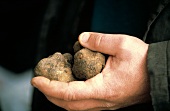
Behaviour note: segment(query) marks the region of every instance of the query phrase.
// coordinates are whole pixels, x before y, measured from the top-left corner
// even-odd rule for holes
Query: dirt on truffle
[[[39,61],[35,68],[35,76],[43,76],[48,78],[51,80],[55,80],[65,82],[70,82],[76,80],[85,80],[89,79],[93,77],[101,72],[105,65],[105,56],[101,53],[90,50],[81,46],[79,42],[78,41],[74,44],[73,48],[75,53],[74,56],[68,53],[62,54],[59,52],[54,53],[53,55],[43,59]]]
[[[89,79],[93,77],[99,73],[101,72],[105,65],[105,56],[101,53],[90,50],[81,46],[79,42],[78,41],[76,42],[75,43],[73,47],[75,53],[74,58],[74,62],[72,70],[74,75],[77,79],[84,80],[85,80]]]
[[[43,76],[49,78],[51,80],[55,80],[59,81],[66,82],[74,81],[75,79],[72,74],[71,67],[72,67],[69,61],[71,61],[72,57],[72,55],[68,53],[62,55],[61,53],[57,52],[56,53],[51,56],[50,56],[47,58],[42,59],[36,66],[35,69],[35,76]]]

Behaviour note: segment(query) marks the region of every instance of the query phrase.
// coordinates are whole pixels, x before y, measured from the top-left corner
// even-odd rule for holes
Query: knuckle
[[[119,35],[119,40],[118,44],[120,44],[116,46],[119,46],[120,49],[125,49],[130,45],[129,42],[129,37],[123,35]]]
[[[75,100],[75,94],[73,93],[68,89],[65,93],[64,96],[64,100],[66,101],[70,101]]]
[[[99,36],[95,37],[94,47],[95,49],[99,49],[101,46],[103,39],[104,39],[104,35],[102,34]]]

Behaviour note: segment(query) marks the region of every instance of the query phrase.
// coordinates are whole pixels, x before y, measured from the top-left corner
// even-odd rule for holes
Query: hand
[[[139,39],[131,36],[119,34],[107,34],[88,32],[83,32],[79,37],[79,41],[81,45],[95,51],[101,52],[109,55],[106,65],[101,73],[90,79],[85,81],[75,81],[68,83],[61,82],[57,81],[50,81],[49,79],[42,77],[36,77],[32,79],[32,85],[39,89],[46,96],[48,100],[55,104],[68,110],[93,110],[91,111],[100,110],[113,110],[124,107],[145,102],[150,101],[149,79],[147,74],[146,61],[148,45]]]

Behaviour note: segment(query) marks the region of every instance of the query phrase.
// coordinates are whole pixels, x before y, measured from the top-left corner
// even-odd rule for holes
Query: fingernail
[[[83,32],[80,38],[81,41],[83,42],[87,42],[89,38],[89,33],[88,32],[84,32],[84,34]]]

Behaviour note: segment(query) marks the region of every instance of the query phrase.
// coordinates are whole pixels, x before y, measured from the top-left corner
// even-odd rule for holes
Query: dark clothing
[[[17,72],[21,72],[29,68],[33,68],[36,63],[41,59],[50,55],[57,51],[64,53],[64,52],[68,52],[73,53],[72,47],[81,32],[92,31],[96,31],[110,33],[121,33],[136,36],[143,40],[149,44],[149,48],[147,61],[148,73],[150,77],[151,89],[152,103],[148,103],[136,105],[125,108],[120,109],[117,111],[153,111],[153,107],[155,111],[170,111],[170,42],[170,0],[131,0],[135,3],[142,3],[138,4],[142,10],[135,10],[137,7],[133,9],[126,9],[126,6],[124,11],[134,10],[135,13],[129,16],[128,20],[139,20],[137,21],[130,21],[137,27],[134,26],[128,29],[115,25],[117,27],[111,27],[107,30],[108,29],[101,29],[100,30],[101,26],[97,26],[101,18],[93,24],[93,9],[95,5],[93,0],[26,0],[14,1],[2,0],[0,3],[1,7],[0,36],[0,48],[1,52],[0,57],[0,65],[12,71]],[[34,91],[32,106],[32,111],[66,111],[48,101],[44,95],[36,89]],[[121,16],[120,20],[117,18],[114,19],[118,21],[123,23],[125,21],[121,14]],[[133,19],[134,14],[140,17],[138,17]],[[127,24],[123,24],[127,27],[132,25]],[[115,2],[121,2],[121,0],[115,0]],[[115,14],[120,14],[124,12],[114,13]],[[124,5],[121,3],[120,8]],[[134,24],[138,22],[138,25]]]
[[[170,51],[170,43],[167,42],[169,41],[166,41],[158,43],[153,43],[149,46],[148,61],[148,72],[150,75],[151,90],[152,102],[153,106],[155,110],[156,111],[170,111],[169,91],[169,77],[170,79],[169,70],[169,65],[170,55],[169,57]]]
[[[154,11],[148,24],[148,30],[146,31],[146,35],[144,38],[145,41],[151,45],[149,45],[148,58],[148,73],[150,76],[151,89],[152,103],[155,110],[156,111],[170,111],[170,0],[162,0],[159,5],[157,9],[157,10]]]

